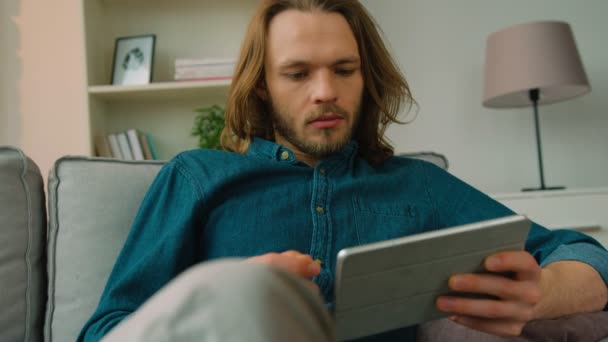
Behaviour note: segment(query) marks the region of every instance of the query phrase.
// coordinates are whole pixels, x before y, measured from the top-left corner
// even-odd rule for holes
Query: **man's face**
[[[350,141],[358,120],[363,89],[363,79],[360,68],[360,59],[357,42],[346,20],[339,14],[319,11],[307,12],[288,10],[277,15],[270,21],[267,43],[265,66],[266,89],[259,92],[272,106],[276,142],[291,148],[297,156],[314,162],[340,150]]]

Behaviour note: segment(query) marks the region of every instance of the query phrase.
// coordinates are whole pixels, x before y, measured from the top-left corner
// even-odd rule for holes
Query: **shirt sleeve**
[[[442,169],[430,163],[420,162],[426,181],[427,194],[435,213],[435,219],[438,227],[449,227],[513,215],[513,211],[480,191],[469,185]],[[571,260],[583,262],[593,267],[601,276],[608,287],[608,253],[602,245],[590,236],[571,230],[549,230],[533,222],[524,248],[534,256],[538,263],[543,267],[555,261]]]
[[[202,222],[200,213],[203,194],[202,190],[180,163],[178,159],[174,159],[163,167],[153,182],[142,202],[133,223],[127,239],[114,265],[96,310],[80,332],[78,341],[98,341],[115,326],[137,309],[150,297],[173,278],[190,266],[196,263],[201,247]]]

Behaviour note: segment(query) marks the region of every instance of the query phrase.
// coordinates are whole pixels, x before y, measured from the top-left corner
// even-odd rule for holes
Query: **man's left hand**
[[[540,302],[542,295],[540,283],[541,279],[541,269],[532,255],[525,251],[500,252],[487,258],[484,265],[489,272],[508,272],[515,275],[511,278],[495,274],[461,274],[450,277],[448,284],[450,289],[457,292],[464,292],[493,295],[499,299],[471,299],[454,296],[441,296],[437,298],[436,305],[442,311],[456,314],[449,319],[473,329],[501,336],[516,336],[520,335],[525,324],[535,318],[535,307]]]

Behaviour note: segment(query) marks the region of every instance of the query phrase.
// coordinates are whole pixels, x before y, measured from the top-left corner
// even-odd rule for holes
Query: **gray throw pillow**
[[[49,243],[48,262],[49,281],[47,310],[45,324],[45,341],[50,342],[74,341],[83,325],[95,309],[110,272],[130,230],[132,221],[149,186],[164,163],[157,161],[125,161],[110,159],[79,157],[64,157],[57,161],[49,177]]]

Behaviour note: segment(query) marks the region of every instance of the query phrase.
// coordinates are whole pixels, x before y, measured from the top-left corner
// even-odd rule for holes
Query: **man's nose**
[[[338,97],[337,92],[335,75],[330,71],[320,71],[316,76],[312,85],[312,98],[315,104],[328,103],[335,103]]]

